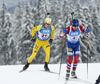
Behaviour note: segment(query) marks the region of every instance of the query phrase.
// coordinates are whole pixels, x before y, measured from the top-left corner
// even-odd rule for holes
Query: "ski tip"
[[[49,11],[47,14],[48,15],[50,15]]]
[[[23,72],[25,70],[20,70],[19,73]]]
[[[78,79],[78,77],[76,76],[74,77],[70,77],[73,79]]]
[[[65,84],[67,84],[67,81],[65,81]]]
[[[39,70],[42,71],[55,74],[59,74],[60,73],[50,71],[49,69],[49,71],[43,70]]]
[[[45,70],[43,71],[48,72],[49,72],[51,71]]]

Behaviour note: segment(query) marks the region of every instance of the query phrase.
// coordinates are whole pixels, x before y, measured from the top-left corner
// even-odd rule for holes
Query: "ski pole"
[[[62,53],[60,64],[59,71],[59,75],[58,80],[60,77],[61,70],[62,58],[64,54],[63,52],[64,50],[65,39],[66,35],[63,40]],[[72,21],[73,19],[74,12],[71,13],[72,17]],[[67,22],[67,21],[66,20],[66,22]]]
[[[88,33],[87,36],[87,80],[88,78],[88,51],[89,47],[88,40]],[[88,27],[87,28],[88,30]]]
[[[29,51],[30,49],[33,45],[35,43],[32,43],[29,48]]]
[[[70,21],[70,25],[72,25],[72,23],[74,12],[72,12],[71,15],[72,16],[72,20]]]
[[[73,19],[74,12],[71,13],[72,17],[72,21]]]
[[[60,64],[59,71],[59,73],[58,80],[60,77],[61,70],[62,58],[64,54],[63,52],[64,50],[65,38],[65,36],[63,40],[62,50],[62,54]]]

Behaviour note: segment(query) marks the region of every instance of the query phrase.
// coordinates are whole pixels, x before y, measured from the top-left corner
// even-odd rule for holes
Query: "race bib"
[[[67,37],[68,41],[73,42],[77,42],[79,40],[79,36],[76,36],[74,37],[69,36]]]
[[[38,39],[41,40],[47,40],[49,38],[50,34],[43,34],[39,32],[38,35]]]

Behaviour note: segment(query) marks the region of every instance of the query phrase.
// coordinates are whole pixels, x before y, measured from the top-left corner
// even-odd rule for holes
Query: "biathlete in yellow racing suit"
[[[32,40],[34,43],[35,39],[35,32],[38,31],[38,34],[36,42],[33,49],[33,52],[29,58],[26,65],[23,67],[23,70],[26,70],[29,66],[29,65],[37,54],[39,49],[41,48],[39,47],[43,47],[44,50],[46,55],[45,59],[45,63],[44,67],[45,71],[49,71],[50,69],[48,67],[49,60],[50,54],[50,44],[48,43],[52,43],[55,33],[55,29],[53,25],[51,25],[51,18],[46,18],[44,23],[41,25],[37,26],[32,29]],[[51,35],[51,39],[50,37]]]

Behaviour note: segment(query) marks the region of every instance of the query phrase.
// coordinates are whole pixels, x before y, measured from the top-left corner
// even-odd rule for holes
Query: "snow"
[[[25,71],[21,73],[18,72],[22,69],[22,67],[25,65],[12,65],[0,66],[0,84],[65,84],[65,79],[64,79],[66,72],[66,64],[62,64],[61,72],[59,80],[58,78],[59,74],[47,73],[49,72],[42,71],[44,66],[43,64],[31,64],[29,68]],[[73,83],[78,84],[94,84],[95,81],[98,77],[100,73],[100,63],[89,63],[88,66],[89,66],[88,71],[88,80],[87,77],[87,64],[83,63],[85,64],[81,63],[83,64],[78,64],[76,75],[77,73],[77,76],[82,80],[72,80],[68,81],[68,83],[66,84],[75,84]],[[59,66],[61,65],[57,64],[49,64],[49,67],[51,71],[58,73],[59,71]]]

